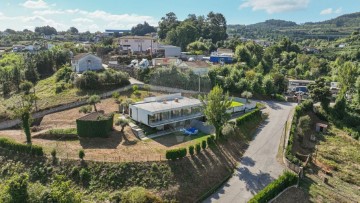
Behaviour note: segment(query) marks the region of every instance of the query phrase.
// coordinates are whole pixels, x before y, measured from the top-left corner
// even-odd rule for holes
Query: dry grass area
[[[311,120],[311,130],[308,134],[304,136],[303,140],[300,142],[297,136],[295,137],[293,150],[298,153],[303,154],[312,154],[312,161],[306,171],[306,176],[301,182],[301,186],[308,196],[311,202],[360,202],[360,145],[359,141],[355,140],[343,131],[330,124],[329,130],[327,134],[316,133],[314,129],[317,122],[326,123],[317,118],[313,113],[309,113]],[[316,137],[316,142],[310,141],[310,134],[314,134]],[[324,183],[324,179],[328,179],[328,183]]]
[[[52,149],[56,149],[58,156],[66,158],[77,159],[79,150],[84,149],[86,154],[85,159],[89,160],[110,161],[144,161],[151,160],[155,161],[164,160],[165,151],[172,148],[183,147],[199,142],[207,137],[203,133],[198,136],[185,136],[180,133],[175,133],[162,137],[145,141],[138,140],[132,132],[130,127],[126,127],[123,134],[120,127],[115,126],[115,129],[108,138],[78,138],[74,135],[74,139],[69,139],[69,136],[63,139],[55,138],[57,139],[42,139],[49,136],[44,136],[49,129],[61,129],[76,128],[76,119],[85,115],[79,112],[80,107],[68,110],[52,114],[45,116],[38,127],[39,132],[33,133],[33,143],[44,147],[46,153],[50,154]],[[113,98],[109,98],[96,105],[98,110],[102,110],[106,113],[110,113],[118,111],[118,105]],[[139,96],[133,95],[130,90],[121,94],[120,99],[130,98],[137,101],[149,96],[158,96],[162,94],[158,92],[151,92],[141,91]],[[8,130],[0,131],[0,136],[10,138],[21,142],[25,142],[25,137],[21,129],[17,130]]]
[[[279,196],[273,203],[309,203],[309,200],[307,194],[300,188],[298,188],[292,187]]]

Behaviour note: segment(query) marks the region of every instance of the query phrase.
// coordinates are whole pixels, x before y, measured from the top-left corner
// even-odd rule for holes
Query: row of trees
[[[0,59],[0,79],[2,87],[2,94],[7,95],[13,90],[17,91],[21,82],[25,80],[29,81],[35,84],[38,80],[50,75],[51,75],[61,67],[70,62],[70,52],[66,50],[62,49],[55,48],[50,51],[42,51],[34,54],[30,53],[22,54],[8,54],[4,55],[2,59]]]
[[[206,16],[196,16],[195,14],[191,14],[183,21],[179,21],[175,13],[171,12],[164,17],[160,19],[159,25],[159,29],[158,33],[160,39],[165,40],[167,43],[179,46],[184,50],[186,49],[188,44],[195,41],[201,37],[204,39],[210,39],[214,43],[227,38],[227,32],[226,34],[227,25],[225,17],[221,13],[217,13],[211,12]]]

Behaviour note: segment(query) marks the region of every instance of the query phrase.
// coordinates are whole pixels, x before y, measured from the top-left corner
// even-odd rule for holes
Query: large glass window
[[[172,110],[171,113],[171,118],[176,118],[181,116],[181,110]]]
[[[162,112],[161,114],[162,120],[166,120],[170,119],[170,112]]]
[[[184,116],[188,116],[192,114],[191,108],[186,108],[188,109],[182,109],[182,115]]]
[[[192,107],[191,110],[192,114],[200,113],[201,111],[201,107]]]

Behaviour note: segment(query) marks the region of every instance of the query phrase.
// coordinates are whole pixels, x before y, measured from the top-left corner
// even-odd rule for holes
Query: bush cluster
[[[249,202],[250,203],[264,203],[268,202],[275,197],[285,189],[290,186],[295,185],[297,182],[298,177],[294,174],[288,171],[285,171],[279,178],[271,183],[252,198]]]
[[[168,150],[166,152],[166,159],[173,160],[179,159],[185,157],[187,154],[187,149],[185,148],[180,148],[176,149]]]
[[[257,117],[260,117],[261,116],[261,112],[260,109],[254,109],[256,110],[247,113],[243,115],[236,119],[236,125],[239,126],[240,126],[253,119]]]
[[[5,138],[0,138],[0,147],[10,150],[16,151],[17,152],[31,155],[36,156],[42,156],[44,155],[43,148],[39,146],[33,145],[22,144],[11,141]]]

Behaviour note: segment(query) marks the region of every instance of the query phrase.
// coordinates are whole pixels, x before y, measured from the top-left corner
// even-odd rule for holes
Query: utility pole
[[[199,78],[199,94],[201,91],[201,84],[200,81],[201,83],[200,78],[201,80],[200,74],[198,74]]]

